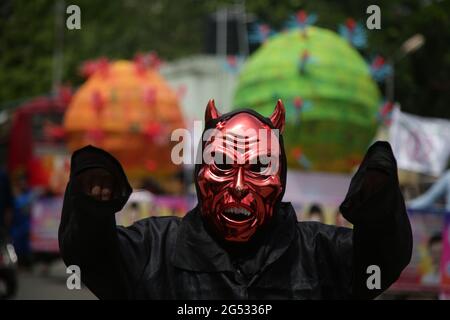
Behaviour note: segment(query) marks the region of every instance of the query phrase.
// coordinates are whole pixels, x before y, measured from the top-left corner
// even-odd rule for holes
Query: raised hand
[[[106,201],[112,199],[114,194],[114,178],[107,170],[100,168],[94,168],[92,169],[88,169],[78,175],[76,179],[76,185],[79,191],[96,199]]]
[[[381,189],[388,181],[389,177],[387,173],[383,171],[379,170],[369,169],[365,174],[361,191],[361,199],[363,200],[367,199]]]

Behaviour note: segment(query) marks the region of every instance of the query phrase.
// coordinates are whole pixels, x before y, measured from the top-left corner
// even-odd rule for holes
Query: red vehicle
[[[31,187],[37,187],[54,194],[63,194],[68,175],[69,158],[64,139],[64,130],[61,125],[65,110],[70,98],[70,92],[65,90],[56,98],[42,97],[36,98],[22,105],[15,111],[12,122],[9,141],[8,154],[8,170],[12,179],[13,185],[15,176],[25,173],[28,178],[28,182]]]

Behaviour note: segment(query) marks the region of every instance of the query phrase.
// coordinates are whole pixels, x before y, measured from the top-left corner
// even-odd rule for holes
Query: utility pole
[[[398,50],[394,53],[393,57],[389,58],[388,61],[392,68],[391,74],[387,77],[386,82],[386,97],[389,102],[394,102],[395,96],[394,98],[395,84],[394,80],[395,76],[395,64],[401,59],[409,54],[414,52],[421,48],[425,42],[425,37],[421,34],[416,34],[406,40]]]
[[[55,4],[54,11],[55,17],[54,44],[53,54],[52,77],[52,95],[56,96],[60,87],[62,82],[63,68],[63,62],[64,30],[65,26],[64,22],[65,10],[65,0],[58,0]]]

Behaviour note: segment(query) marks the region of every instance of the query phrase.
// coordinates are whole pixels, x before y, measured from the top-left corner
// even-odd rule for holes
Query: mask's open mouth
[[[234,207],[229,207],[224,209],[221,215],[231,222],[239,223],[246,222],[255,218],[254,216],[249,209],[245,208],[241,206],[232,206]]]

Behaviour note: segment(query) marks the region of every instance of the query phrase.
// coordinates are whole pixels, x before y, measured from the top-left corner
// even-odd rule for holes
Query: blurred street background
[[[22,300],[63,300],[72,299],[95,300],[97,299],[88,289],[84,287],[80,290],[68,290],[66,284],[67,278],[66,267],[62,261],[58,261],[57,263],[47,270],[43,271],[43,267],[38,265],[35,266],[33,271],[20,271],[18,290],[15,299]]]
[[[69,290],[67,286],[68,273],[60,257],[57,235],[64,191],[68,180],[71,152],[88,144],[96,145],[110,152],[122,163],[135,191],[124,209],[116,215],[117,224],[128,225],[147,216],[183,215],[196,204],[192,162],[179,165],[171,161],[171,151],[175,144],[170,138],[174,129],[185,128],[195,137],[195,121],[202,121],[207,101],[213,97],[221,113],[241,108],[251,108],[266,116],[271,114],[277,99],[282,98],[286,108],[286,127],[284,138],[288,162],[288,184],[284,200],[293,202],[299,221],[310,220],[350,227],[337,209],[344,198],[351,178],[369,146],[376,140],[390,141],[398,163],[400,184],[406,200],[414,235],[413,259],[400,278],[380,299],[449,299],[450,292],[450,0],[391,0],[375,1],[353,0],[207,0],[119,0],[115,1],[1,0],[0,5],[0,299],[97,299],[88,289]],[[198,141],[193,139],[187,147],[191,151]]]

